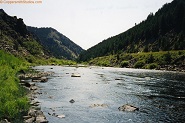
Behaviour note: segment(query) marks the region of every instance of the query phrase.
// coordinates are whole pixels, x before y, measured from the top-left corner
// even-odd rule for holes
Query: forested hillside
[[[7,15],[3,9],[0,9],[0,49],[5,50],[5,51],[20,57],[23,57],[28,59],[33,59],[33,57],[47,58],[52,57],[60,58],[65,59],[69,59],[73,60],[76,59],[83,50],[82,48],[73,42],[68,38],[52,28],[41,28],[27,27],[23,20],[24,19],[18,18],[15,16],[11,16]]]
[[[107,55],[123,53],[123,52],[127,53],[148,52],[153,51],[151,52],[161,51],[180,50],[184,50],[185,48],[185,1],[183,0],[174,0],[172,3],[166,4],[154,14],[155,13],[150,13],[147,18],[147,19],[138,24],[137,24],[132,28],[128,30],[127,31],[115,36],[107,39],[89,49],[81,54],[79,58],[80,61],[87,61],[93,58],[94,58]]]
[[[31,56],[42,57],[48,57],[50,56],[48,52],[48,51],[45,50],[43,46],[39,44],[39,43],[35,38],[26,28],[26,26],[21,18],[17,18],[16,16],[10,16],[5,13],[3,9],[0,9],[0,49],[15,55],[21,57],[27,57]]]
[[[37,36],[41,43],[45,48],[51,52],[51,54],[57,58],[61,58],[72,59],[72,60],[76,59],[83,50],[82,48],[73,42],[68,38],[62,34],[60,33],[56,30],[52,28],[41,28],[31,27],[27,27],[28,30]]]

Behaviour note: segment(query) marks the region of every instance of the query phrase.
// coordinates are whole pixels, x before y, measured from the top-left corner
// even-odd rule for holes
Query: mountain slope
[[[23,56],[23,57],[31,55],[40,57],[44,57],[48,56],[48,52],[44,49],[42,45],[39,44],[39,43],[31,33],[27,30],[26,26],[21,18],[17,18],[16,16],[10,16],[5,13],[3,9],[0,9],[0,49],[18,56]]]
[[[73,42],[68,38],[62,34],[60,33],[56,30],[52,28],[41,28],[31,27],[27,27],[27,29],[38,37],[41,43],[46,49],[50,51],[52,55],[58,58],[61,58],[74,59],[72,60],[76,59],[83,50],[82,48]]]
[[[154,14],[152,13],[149,14],[146,20],[137,25],[125,32],[115,36],[107,39],[89,49],[81,54],[79,58],[80,61],[87,61],[91,59],[96,57],[119,53],[125,52],[127,53],[146,52],[153,51],[151,52],[158,51],[180,50],[185,50],[185,1],[183,0],[174,0],[172,3],[166,4]]]

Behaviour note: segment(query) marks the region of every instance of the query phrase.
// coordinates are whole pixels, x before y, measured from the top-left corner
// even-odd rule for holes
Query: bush
[[[146,62],[149,63],[153,63],[154,61],[155,60],[153,55],[151,53],[148,57],[147,59],[146,57]]]
[[[103,66],[107,67],[111,65],[110,64],[108,61],[104,60],[105,61],[98,61],[97,65],[99,66]]]
[[[134,64],[134,68],[142,68],[145,64],[145,62],[143,61],[138,61]]]
[[[158,66],[158,64],[154,63],[150,63],[152,64],[148,64],[146,68],[149,69],[156,69]]]
[[[164,61],[167,63],[165,64],[170,64],[172,59],[171,53],[169,52],[167,52],[167,53],[163,55],[164,59]]]
[[[129,64],[129,62],[127,61],[122,61],[121,63],[121,67],[127,67]]]

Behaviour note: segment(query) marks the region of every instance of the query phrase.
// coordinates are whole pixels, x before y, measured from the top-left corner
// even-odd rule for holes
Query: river
[[[40,89],[38,90],[42,93],[35,99],[40,102],[41,109],[44,113],[47,119],[51,123],[161,123],[165,122],[177,123],[185,121],[185,74],[177,72],[171,72],[152,70],[134,69],[122,68],[100,67],[78,67],[52,66],[38,66],[33,68],[42,71],[52,71],[56,73],[48,78],[48,82],[44,83],[37,83],[37,85]],[[139,108],[139,111],[127,112],[119,111],[117,108],[125,104],[130,104],[134,106]],[[82,77],[71,77],[72,73],[80,74]],[[53,115],[61,115],[66,118],[59,118]],[[74,103],[68,102],[73,98]]]

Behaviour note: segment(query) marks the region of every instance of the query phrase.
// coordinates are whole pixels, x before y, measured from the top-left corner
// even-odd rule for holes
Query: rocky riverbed
[[[38,71],[40,72],[28,73],[30,72],[26,73],[23,73],[19,75],[20,80],[20,84],[25,88],[28,90],[29,90],[28,97],[29,98],[31,107],[30,108],[26,116],[23,116],[24,122],[27,123],[48,123],[48,122],[43,112],[41,111],[40,106],[40,102],[36,101],[37,95],[42,94],[37,90],[39,89],[36,85],[35,83],[38,82],[47,82],[48,80],[48,76],[52,75],[55,73],[53,72],[46,72]]]

